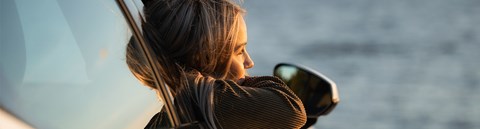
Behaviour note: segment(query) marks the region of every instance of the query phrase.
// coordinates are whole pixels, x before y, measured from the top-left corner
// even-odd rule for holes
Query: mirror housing
[[[284,81],[289,87],[302,101],[304,105],[307,114],[307,118],[316,118],[323,115],[328,115],[335,107],[340,101],[337,88],[334,82],[324,75],[314,70],[304,66],[292,64],[284,63],[280,63],[275,66],[274,71],[274,76],[278,77]]]

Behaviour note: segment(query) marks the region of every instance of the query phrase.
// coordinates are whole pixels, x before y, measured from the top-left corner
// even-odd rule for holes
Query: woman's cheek
[[[234,59],[230,68],[230,72],[234,78],[234,80],[237,80],[241,78],[244,78],[244,75],[245,71],[243,67],[242,62],[241,64],[238,60]]]

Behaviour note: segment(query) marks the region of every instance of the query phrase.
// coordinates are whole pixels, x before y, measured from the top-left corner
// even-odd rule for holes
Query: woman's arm
[[[270,76],[264,76],[260,77],[252,77],[245,79],[242,85],[240,85],[233,81],[229,80],[215,80],[214,97],[214,104],[215,106],[214,111],[218,122],[222,128],[300,128],[305,124],[306,118],[305,110],[301,101],[280,79]]]

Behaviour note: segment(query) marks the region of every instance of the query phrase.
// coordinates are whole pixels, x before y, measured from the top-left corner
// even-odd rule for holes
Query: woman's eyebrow
[[[246,46],[247,44],[247,42],[243,42],[245,43],[241,43],[235,47],[235,50],[237,50],[243,46]]]

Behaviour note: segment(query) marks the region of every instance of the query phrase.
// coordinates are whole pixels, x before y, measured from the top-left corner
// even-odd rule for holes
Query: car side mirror
[[[284,81],[289,87],[302,101],[304,105],[308,118],[316,118],[323,115],[326,115],[332,111],[339,102],[339,97],[336,85],[334,82],[322,74],[314,70],[304,66],[284,63],[280,63],[275,66],[274,71],[274,76],[278,77]]]

